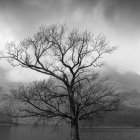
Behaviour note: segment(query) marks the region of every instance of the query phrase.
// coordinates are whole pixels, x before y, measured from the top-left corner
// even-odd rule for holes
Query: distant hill
[[[140,75],[137,75],[139,74],[133,72],[129,72],[122,74],[121,74],[114,69],[109,68],[104,71],[106,75],[109,75],[112,81],[116,82],[117,83],[123,88],[127,90],[134,89],[136,89],[139,93],[140,91]]]
[[[101,72],[103,76],[109,76],[110,80],[109,78],[110,83],[114,85],[122,95],[122,96],[126,97],[127,100],[124,102],[126,102],[128,106],[139,107],[140,109],[140,75],[137,74],[133,72],[129,72],[122,74],[121,74],[114,69],[109,67],[107,67],[102,71]]]
[[[124,109],[117,112],[112,113],[105,116],[104,118],[96,120],[95,118],[93,121],[89,122],[90,121],[85,121],[81,123],[81,126],[88,126],[90,125],[96,127],[140,127],[140,109],[136,108],[128,107],[126,105]]]

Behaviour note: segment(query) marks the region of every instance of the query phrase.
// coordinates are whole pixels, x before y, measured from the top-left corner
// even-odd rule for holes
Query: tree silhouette
[[[107,84],[106,80],[100,79],[97,74],[93,72],[94,68],[102,66],[102,57],[106,54],[110,53],[116,48],[110,46],[104,37],[100,35],[99,36],[95,36],[88,32],[87,31],[81,32],[76,29],[69,30],[65,24],[60,25],[42,26],[39,31],[35,34],[33,38],[28,38],[18,44],[14,43],[14,42],[7,44],[6,49],[2,54],[2,57],[7,59],[9,63],[15,66],[21,66],[50,76],[50,80],[47,82],[35,82],[27,86],[21,86],[16,90],[12,90],[13,95],[24,104],[22,104],[23,109],[19,116],[37,116],[44,119],[48,119],[53,118],[62,119],[71,124],[71,140],[79,140],[79,120],[89,119],[95,116],[99,116],[107,112],[113,111],[118,109],[120,103],[120,99],[112,87]]]

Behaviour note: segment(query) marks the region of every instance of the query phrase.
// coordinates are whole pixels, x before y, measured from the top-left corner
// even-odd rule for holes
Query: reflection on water
[[[11,129],[11,125],[4,125],[0,126],[0,139],[3,140],[10,140],[10,135]]]
[[[19,126],[11,125],[0,125],[0,140],[70,140],[69,128],[63,127],[54,130],[53,127],[41,127],[43,126],[34,127],[31,125],[17,125]],[[114,129],[110,128],[95,128],[91,129],[85,128],[81,128],[80,131],[81,140],[140,140],[140,129],[135,129],[117,128]]]
[[[21,125],[17,126],[7,125],[0,125],[0,140],[47,140],[45,139],[50,140],[58,140],[58,138],[62,138],[59,140],[69,140],[69,134],[67,130],[69,130],[64,128],[62,129],[55,129],[52,127],[44,127],[40,126],[38,127],[34,127],[31,125]]]

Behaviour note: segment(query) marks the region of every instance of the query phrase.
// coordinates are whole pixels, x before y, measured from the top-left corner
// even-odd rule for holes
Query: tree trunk
[[[80,140],[79,133],[79,129],[78,120],[72,120],[71,125],[71,140]]]

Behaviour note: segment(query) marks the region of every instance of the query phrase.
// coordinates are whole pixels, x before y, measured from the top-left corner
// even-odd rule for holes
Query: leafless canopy
[[[102,65],[102,57],[106,54],[110,53],[116,48],[110,46],[104,37],[100,35],[99,36],[95,36],[88,32],[87,31],[81,32],[76,29],[70,30],[67,27],[65,23],[60,25],[42,26],[33,38],[28,38],[21,42],[20,44],[12,43],[7,44],[6,51],[3,52],[1,57],[5,58],[14,66],[20,66],[31,69],[44,74],[49,75],[53,82],[50,81],[46,82],[36,82],[26,87],[22,86],[17,90],[12,91],[17,98],[21,101],[30,105],[30,108],[24,110],[28,115],[45,117],[46,118],[60,117],[70,121],[72,128],[74,125],[76,131],[78,132],[78,120],[86,119],[91,117],[91,115],[96,114],[100,112],[111,111],[118,109],[119,104],[119,100],[118,96],[111,87],[107,86],[101,79],[99,82],[97,74],[93,73],[93,69]],[[77,139],[80,137],[76,134]]]
[[[62,25],[42,26],[40,29],[34,36],[34,38],[28,38],[21,42],[20,44],[16,45],[16,43],[12,42],[7,44],[6,49],[2,55],[2,57],[7,58],[10,63],[15,66],[16,65],[20,65],[23,67],[29,68],[42,73],[53,76],[58,79],[64,82],[64,83],[73,84],[80,75],[93,67],[101,66],[102,65],[101,58],[104,54],[110,53],[116,48],[114,47],[110,47],[108,43],[103,36],[99,35],[100,36],[95,37],[88,32],[87,31],[81,32],[75,29],[71,30],[70,32],[65,24],[60,24]],[[71,74],[71,79],[68,78],[67,74]]]
[[[71,95],[69,95],[68,91],[61,86],[60,85],[60,84],[54,82],[54,80],[48,80],[50,81],[46,81],[34,82],[27,86],[22,85],[17,89],[15,89],[11,91],[15,98],[22,103],[22,107],[20,108],[19,112],[15,112],[21,117],[38,117],[41,121],[41,119],[46,120],[44,119],[57,118],[59,123],[60,120],[70,123],[70,120],[73,119],[72,115],[71,115],[69,99]],[[76,85],[74,88],[74,99],[73,97],[74,102],[75,114],[78,118],[78,120],[83,120],[90,119],[102,116],[103,115],[107,112],[115,111],[119,109],[120,99],[114,88],[113,88],[107,84],[107,79],[105,78],[99,78],[98,74],[93,74],[88,80],[84,80]]]

